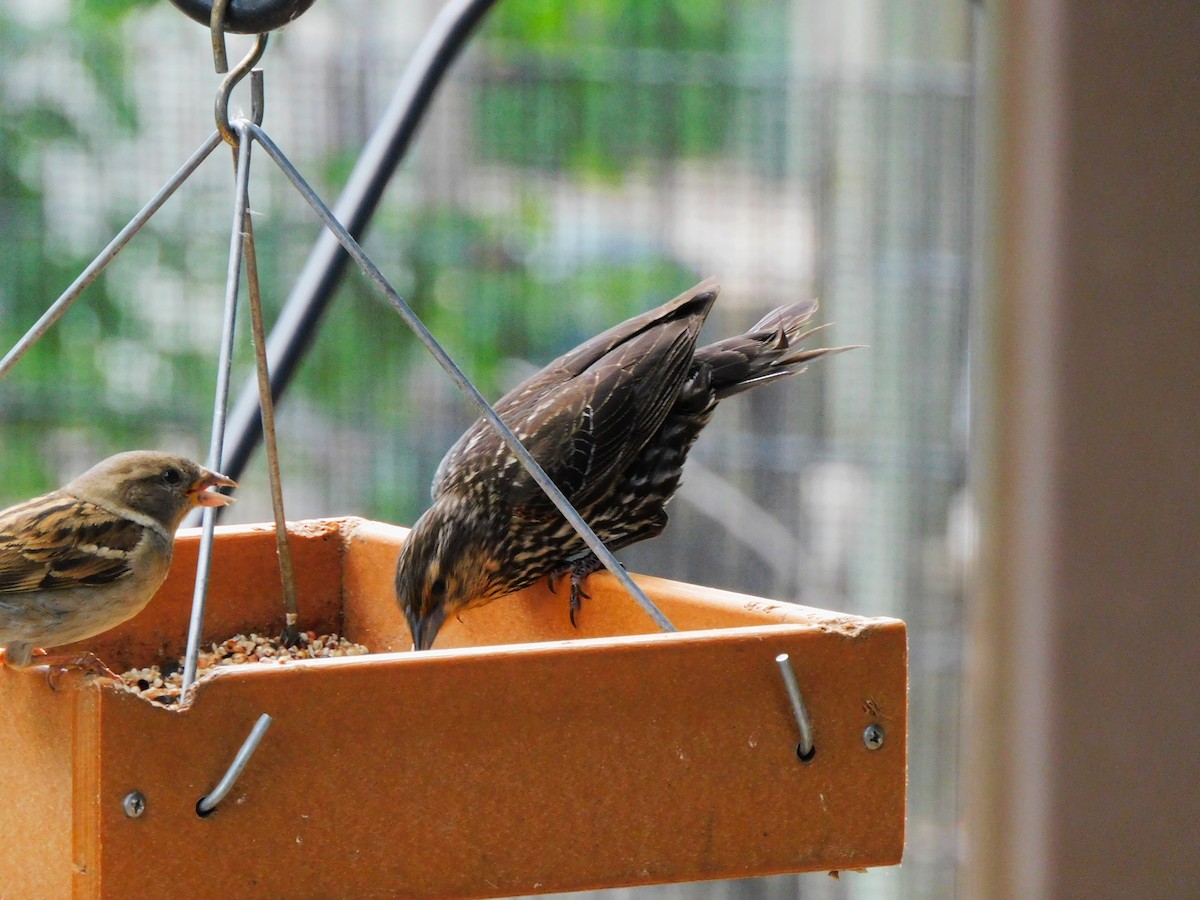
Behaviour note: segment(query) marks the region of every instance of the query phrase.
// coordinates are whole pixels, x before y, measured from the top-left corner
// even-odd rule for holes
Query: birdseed
[[[277,638],[254,633],[236,635],[219,644],[213,642],[208,649],[201,648],[197,661],[197,681],[203,680],[205,673],[220,667],[245,664],[283,664],[295,660],[365,655],[370,652],[368,648],[337,634],[321,635],[309,631],[300,633],[299,642],[295,647],[287,647]],[[178,661],[129,670],[120,674],[120,682],[126,690],[159,704],[172,705],[178,703],[182,690],[184,660],[182,656]]]

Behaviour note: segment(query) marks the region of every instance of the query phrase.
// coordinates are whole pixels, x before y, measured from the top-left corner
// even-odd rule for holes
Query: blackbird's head
[[[498,565],[494,555],[487,553],[487,525],[469,503],[444,498],[438,501],[417,520],[402,549],[398,561],[395,585],[398,602],[408,621],[415,650],[429,649],[446,619],[473,607],[481,605],[503,593],[496,578]]]

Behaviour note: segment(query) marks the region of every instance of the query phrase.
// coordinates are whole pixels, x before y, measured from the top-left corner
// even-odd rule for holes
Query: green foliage
[[[5,353],[90,260],[55,239],[47,215],[40,160],[57,147],[96,153],[97,113],[108,116],[115,127],[127,130],[136,124],[128,89],[127,65],[120,27],[125,15],[148,0],[83,0],[69,7],[61,20],[43,18],[25,19],[7,7],[0,7],[0,199],[0,345]],[[88,420],[94,424],[100,407],[101,359],[91,350],[106,338],[129,332],[129,324],[101,277],[65,319],[40,340],[5,381],[0,396],[0,415],[4,424],[0,447],[4,460],[4,497],[20,497],[49,486],[51,435]],[[83,112],[65,96],[53,92],[38,80],[17,78],[22,69],[40,66],[48,44],[67,45],[81,62],[87,83],[84,90],[96,96],[96,107]],[[119,417],[104,424],[107,436],[120,437]]]
[[[72,24],[75,30],[84,35],[97,31],[104,36],[110,36],[117,33],[117,28],[131,12],[138,9],[147,8],[158,4],[159,0],[75,0],[70,11]]]
[[[638,0],[592,0],[586,4],[548,3],[543,0],[506,0],[495,12],[489,24],[489,34],[534,51],[566,56],[582,48],[601,46],[626,48],[721,52],[728,48],[736,12],[725,0],[659,0],[651,4]]]
[[[464,365],[484,393],[494,397],[507,386],[503,380],[507,363],[515,359],[541,364],[607,326],[674,295],[693,274],[650,252],[626,261],[582,260],[554,277],[538,271],[530,265],[530,249],[544,233],[539,215],[528,212],[523,229],[508,219],[489,219],[456,207],[416,210],[398,235],[411,284],[409,303],[457,361]]]
[[[731,15],[721,4],[601,2],[583,9],[515,0],[500,7],[488,31],[496,72],[473,92],[481,154],[497,161],[568,171],[582,178],[614,178],[638,164],[669,164],[682,156],[719,152],[727,139],[729,89],[708,83],[701,68],[674,71],[666,51],[683,50],[701,62],[732,45]],[[206,299],[195,320],[213,320],[224,273],[216,271],[224,248],[178,226],[147,228],[71,310],[31,351],[0,387],[0,454],[4,455],[5,497],[28,495],[47,486],[53,466],[46,451],[66,434],[81,434],[87,445],[118,449],[151,443],[164,433],[206,435],[217,345],[197,345],[179,303],[167,302],[151,317],[126,295],[120,271],[165,272],[164,283]],[[497,397],[524,366],[541,365],[586,337],[673,295],[696,277],[650,247],[624,248],[616,261],[608,253],[539,263],[538,251],[558,226],[531,191],[515,212],[492,215],[454,205],[385,208],[371,227],[370,241],[385,272],[487,397]],[[82,269],[132,210],[122,208],[94,246],[66,247],[47,211],[42,160],[51,151],[79,152],[83,160],[100,158],[109,139],[139,127],[131,89],[132,64],[122,34],[126,16],[150,0],[74,0],[61,19],[31,25],[0,8],[0,73],[36,63],[49,41],[83,80],[89,106],[46,91],[5,94],[12,80],[0,76],[0,343],[9,348]],[[409,520],[424,506],[431,469],[471,412],[464,401],[438,412],[410,389],[415,371],[433,364],[394,312],[352,268],[287,396],[317,419],[315,431],[359,430],[373,441],[396,441],[398,460],[380,468],[364,513]],[[255,234],[269,325],[286,295],[317,227],[291,228],[269,192],[255,192],[256,208],[265,214]],[[348,175],[359,149],[351,146],[305,168],[328,199]],[[243,304],[233,382],[238,386],[250,371]],[[120,378],[141,383],[142,391],[123,391]],[[526,77],[532,65],[539,87]]]
[[[649,4],[635,0],[602,0],[586,4],[544,3],[537,0],[513,0],[500,6],[486,33],[493,64],[475,101],[476,127],[480,135],[480,153],[485,159],[612,180],[642,164],[718,154],[729,145],[734,127],[733,92],[725,81],[708,77],[707,67],[731,53],[736,44],[737,9],[715,0],[666,0]],[[513,122],[526,123],[524,128],[511,128]]]

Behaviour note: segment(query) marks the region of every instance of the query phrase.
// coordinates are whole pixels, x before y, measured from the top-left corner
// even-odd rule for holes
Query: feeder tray
[[[30,896],[107,897],[186,895],[220,884],[241,892],[323,896],[482,897],[898,864],[904,839],[906,748],[906,635],[900,620],[849,616],[653,578],[637,580],[680,631],[660,634],[610,575],[592,575],[577,632],[567,622],[567,599],[539,585],[448,622],[434,652],[414,653],[392,589],[395,559],[407,529],[347,517],[289,524],[304,627],[343,634],[372,648],[369,656],[222,667],[198,683],[193,703],[181,709],[161,708],[108,682],[70,672],[55,693],[41,677],[0,670],[6,749],[0,768],[0,883]],[[218,527],[204,641],[283,626],[273,525]],[[144,613],[88,644],[115,671],[181,655],[198,551],[198,530],[180,532],[170,577]],[[228,797],[206,818],[197,813],[197,801],[213,789],[257,718],[265,711],[274,721]],[[797,757],[798,729],[775,656],[790,653],[815,733],[815,753],[807,763]]]

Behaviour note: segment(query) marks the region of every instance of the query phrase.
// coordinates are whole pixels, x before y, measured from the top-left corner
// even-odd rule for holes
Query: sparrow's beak
[[[235,503],[235,498],[209,489],[217,487],[226,487],[237,488],[237,483],[233,480],[218,473],[203,468],[201,478],[197,480],[188,493],[195,505],[205,507],[216,507],[228,505]]]
[[[431,648],[445,619],[445,610],[439,607],[426,618],[410,618],[410,629],[413,639],[413,650],[427,650]]]

